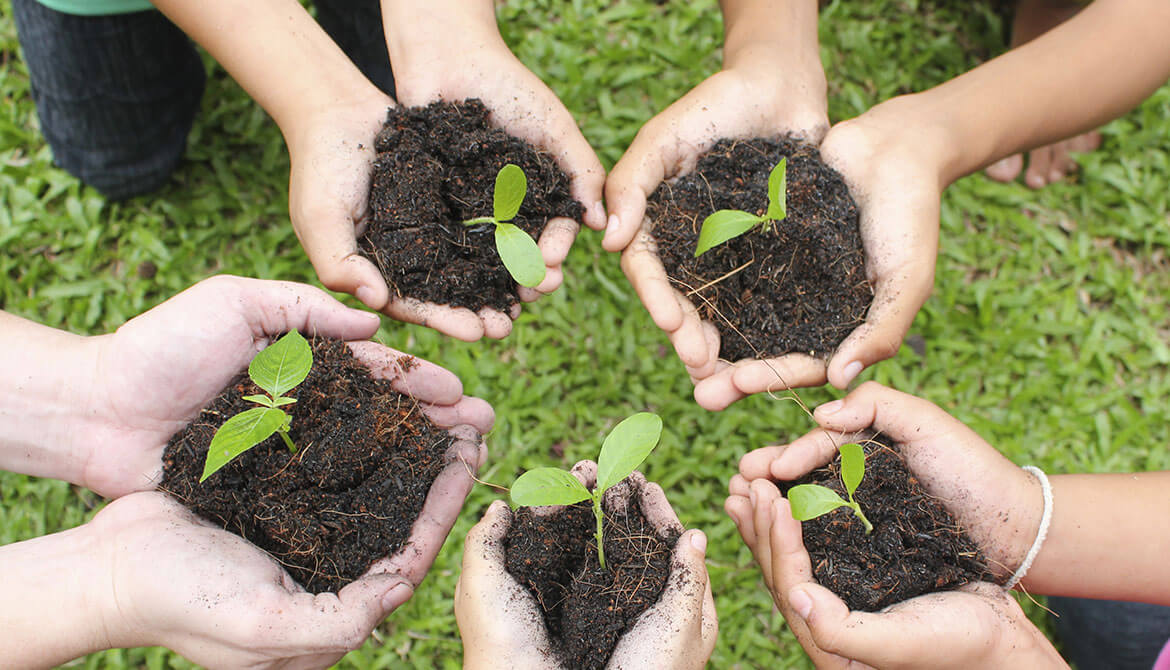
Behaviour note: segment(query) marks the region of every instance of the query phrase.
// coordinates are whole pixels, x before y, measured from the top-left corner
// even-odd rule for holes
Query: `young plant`
[[[854,498],[854,494],[864,477],[865,465],[865,454],[860,444],[851,443],[840,446],[841,460],[840,476],[849,497],[848,503],[831,489],[816,484],[806,484],[795,486],[788,491],[787,496],[794,518],[800,521],[805,521],[819,517],[840,507],[849,507],[864,525],[866,534],[872,531],[873,527]]]
[[[312,366],[312,352],[309,344],[297,331],[292,330],[257,354],[249,364],[248,374],[254,383],[270,395],[246,395],[242,398],[260,405],[231,417],[217,430],[210,443],[201,482],[238,456],[278,432],[289,449],[294,454],[298,451],[289,435],[291,417],[279,407],[295,403],[296,399],[282,396],[305,380]]]
[[[782,158],[770,173],[768,183],[768,207],[765,215],[761,216],[741,210],[719,210],[706,217],[702,225],[694,254],[696,258],[712,248],[741,235],[758,226],[762,226],[763,231],[769,231],[773,224],[786,218],[786,158]]]
[[[623,480],[641,464],[658,443],[662,428],[662,421],[656,414],[643,412],[631,416],[619,423],[605,438],[597,463],[597,479],[595,489],[591,492],[572,474],[559,468],[551,467],[537,468],[523,473],[511,487],[510,493],[513,503],[520,506],[567,505],[591,499],[596,520],[596,536],[599,564],[606,570],[602,527],[604,515],[601,505],[605,491]]]
[[[495,240],[498,253],[505,267],[516,282],[522,286],[535,287],[545,279],[546,270],[540,249],[531,236],[510,222],[515,218],[526,195],[527,189],[526,175],[518,165],[507,164],[497,173],[493,195],[493,215],[464,220],[465,225],[493,224],[495,228]]]

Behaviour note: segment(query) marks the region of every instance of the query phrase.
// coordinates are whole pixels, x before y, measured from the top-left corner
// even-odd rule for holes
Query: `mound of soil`
[[[445,453],[454,438],[431,423],[414,400],[391,389],[388,381],[374,378],[341,341],[313,340],[313,366],[306,380],[287,395],[298,401],[284,408],[293,418],[290,435],[299,452],[294,456],[276,434],[238,457],[200,484],[208,446],[217,428],[231,416],[256,406],[240,397],[264,393],[243,374],[168,443],[164,453],[164,478],[160,487],[197,514],[252,542],[273,555],[306,590],[315,593],[337,590],[362,575],[375,560],[394,554],[405,543],[433,482],[445,465]]]
[[[792,352],[828,357],[850,332],[863,322],[873,295],[866,277],[857,208],[841,176],[822,162],[815,148],[789,140],[722,140],[700,158],[694,171],[673,183],[662,183],[650,197],[647,210],[662,263],[674,286],[689,297],[703,318],[716,324],[721,336],[720,357],[728,361],[772,357]],[[785,156],[787,160],[787,217],[765,233],[760,227],[693,258],[703,219],[719,209],[738,209],[764,216],[767,209],[767,182],[770,171]]]
[[[679,537],[676,532],[660,537],[645,519],[637,504],[631,501],[624,513],[612,514],[607,509],[604,525],[605,551],[608,570],[602,570],[598,562],[594,535],[596,523],[590,503],[581,503],[558,510],[551,515],[537,516],[528,508],[519,508],[505,540],[507,571],[532,593],[543,613],[556,656],[564,667],[586,670],[599,670],[605,667],[620,637],[640,614],[657,602],[670,575],[671,555]]]
[[[896,445],[882,434],[861,443],[866,454],[865,475],[854,497],[875,529],[867,536],[861,521],[846,507],[802,523],[804,543],[810,554],[816,581],[837,594],[852,610],[873,611],[930,592],[954,589],[975,581],[995,581],[981,552],[939,500],[930,496],[907,468]],[[783,493],[794,485],[811,483],[828,487],[847,500],[847,495],[840,479],[840,454],[833,462],[797,481],[779,484]]]
[[[492,214],[495,177],[504,164],[513,163],[525,170],[529,189],[514,223],[537,240],[550,217],[566,217],[581,221],[583,208],[570,194],[568,177],[560,170],[552,156],[490,124],[486,108],[478,99],[455,103],[437,102],[421,108],[391,108],[375,143],[376,156],[369,197],[369,223],[359,243],[362,251],[376,263],[393,292],[398,296],[477,310],[485,307],[506,311],[518,302],[516,284],[502,264],[495,247],[493,225],[464,226],[463,221]]]

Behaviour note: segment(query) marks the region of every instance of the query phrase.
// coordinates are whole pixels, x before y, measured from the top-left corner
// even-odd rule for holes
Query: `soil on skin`
[[[930,496],[906,467],[895,443],[881,434],[861,443],[866,454],[865,475],[854,497],[875,529],[867,536],[861,521],[846,507],[802,523],[803,541],[811,557],[815,580],[841,597],[852,610],[873,611],[930,592],[955,589],[973,581],[995,581],[978,549],[939,500]],[[840,480],[840,454],[833,462],[797,481],[780,483],[783,493],[796,484],[817,483],[836,491],[844,499],[849,499]]]
[[[606,513],[604,532],[607,570],[602,570],[598,563],[594,536],[596,523],[590,502],[569,506],[545,516],[534,515],[530,508],[519,508],[505,541],[507,571],[533,594],[543,613],[556,656],[564,667],[586,670],[604,669],[620,637],[638,616],[658,600],[670,576],[672,552],[679,536],[673,532],[664,538],[656,534],[632,500],[623,514]]]
[[[662,263],[675,288],[688,296],[703,318],[716,324],[721,336],[720,358],[731,361],[772,357],[794,352],[824,357],[829,355],[864,319],[873,295],[866,277],[857,208],[839,174],[821,162],[817,149],[791,140],[722,140],[700,158],[694,171],[672,183],[663,183],[650,197],[647,210]],[[763,215],[767,209],[767,184],[769,173],[782,157],[787,157],[787,217],[765,232],[759,227],[693,258],[703,219],[719,209],[737,209]]]
[[[453,438],[423,415],[416,401],[392,390],[388,380],[374,379],[341,341],[313,340],[314,362],[308,378],[287,395],[298,401],[284,408],[293,417],[290,435],[299,452],[293,456],[277,434],[241,455],[200,484],[207,448],[217,428],[229,417],[256,406],[240,396],[265,393],[242,375],[181,431],[171,438],[164,453],[164,478],[160,487],[196,513],[259,546],[279,561],[299,584],[312,593],[335,591],[362,575],[375,560],[394,554],[404,545],[432,483],[445,465],[445,454]]]
[[[360,245],[363,253],[374,260],[396,296],[476,310],[487,307],[506,312],[518,302],[516,284],[504,267],[495,248],[493,224],[466,227],[462,221],[493,214],[492,200],[496,173],[509,162],[524,169],[529,189],[514,223],[537,240],[550,217],[567,217],[581,222],[583,209],[570,193],[569,180],[552,157],[489,123],[487,108],[477,99],[455,103],[437,102],[421,108],[391,108],[375,143],[376,155],[369,198],[369,223]]]

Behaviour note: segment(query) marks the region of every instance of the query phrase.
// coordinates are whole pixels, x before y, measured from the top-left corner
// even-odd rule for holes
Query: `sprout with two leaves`
[[[467,226],[490,224],[495,226],[495,242],[498,253],[505,267],[516,282],[522,286],[535,287],[545,279],[546,269],[539,247],[530,235],[511,222],[517,215],[527,192],[527,179],[523,170],[517,165],[507,164],[497,172],[493,194],[493,215],[474,218],[462,222]]]
[[[812,484],[806,484],[795,486],[788,491],[787,496],[794,518],[800,521],[805,521],[819,517],[840,507],[849,507],[864,524],[866,535],[873,530],[873,526],[863,513],[860,506],[853,497],[863,478],[865,470],[865,455],[861,444],[851,443],[840,446],[841,461],[840,476],[850,500],[846,501],[828,487]]]
[[[292,330],[257,354],[249,364],[248,375],[257,386],[266,391],[269,395],[247,395],[243,399],[261,405],[230,417],[216,432],[210,443],[203,473],[200,479],[201,483],[236,457],[263,441],[275,433],[279,434],[290,451],[295,454],[298,450],[289,435],[292,417],[280,408],[295,403],[296,399],[283,395],[304,381],[312,368],[312,353],[310,345],[297,331]]]
[[[537,468],[523,473],[511,487],[510,494],[514,504],[521,506],[568,505],[591,499],[596,520],[596,539],[600,566],[606,570],[602,527],[604,515],[601,505],[605,491],[623,480],[641,464],[658,443],[662,428],[662,421],[656,414],[643,412],[635,414],[619,423],[605,438],[597,463],[597,475],[595,489],[591,492],[572,474],[562,469],[551,467]]]
[[[760,225],[765,232],[771,229],[773,224],[786,218],[786,158],[782,158],[770,173],[768,183],[768,207],[764,216],[740,210],[719,210],[710,215],[703,221],[694,254],[696,258],[712,248],[741,235]]]

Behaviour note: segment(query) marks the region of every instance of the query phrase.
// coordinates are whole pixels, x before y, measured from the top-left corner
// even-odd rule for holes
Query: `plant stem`
[[[594,494],[593,501],[594,511],[596,519],[596,531],[595,535],[597,544],[599,564],[603,570],[607,570],[604,552],[602,525],[603,526],[604,513],[601,507],[601,494],[599,492]]]
[[[861,509],[859,504],[851,501],[850,506],[853,510],[855,515],[863,522],[866,534],[872,533],[873,527],[869,520],[866,518]]]
[[[298,450],[294,444],[289,436],[288,432],[284,430],[279,430],[278,432],[288,448],[292,454],[296,454]]]

